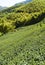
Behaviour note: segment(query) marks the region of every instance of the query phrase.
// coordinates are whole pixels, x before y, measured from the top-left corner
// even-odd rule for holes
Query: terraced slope
[[[1,38],[0,36],[0,65],[45,65],[45,17],[42,21],[34,25],[23,27],[19,28],[18,27],[16,32],[11,32],[2,36]]]

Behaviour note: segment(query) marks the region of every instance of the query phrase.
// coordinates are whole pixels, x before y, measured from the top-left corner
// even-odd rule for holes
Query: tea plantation
[[[9,33],[4,35],[1,37],[0,38],[0,65],[45,65],[45,19],[42,20],[42,21],[34,25],[24,27],[18,28],[17,28],[16,32],[9,32]]]
[[[0,65],[45,65],[45,0],[32,0],[30,3],[26,4],[18,4],[20,5],[10,7],[4,10],[0,11]]]

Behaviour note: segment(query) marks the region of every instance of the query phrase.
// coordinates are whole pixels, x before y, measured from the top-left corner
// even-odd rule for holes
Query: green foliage
[[[4,34],[0,32],[0,36],[2,36]]]
[[[37,23],[40,22],[44,17],[45,19],[45,0],[33,0],[33,1],[29,3],[24,5],[22,4],[18,4],[15,6],[13,6],[4,10],[0,12],[0,32],[5,33],[9,32],[8,31],[16,29],[16,28],[28,25],[32,25]],[[41,24],[40,25],[41,27]]]
[[[4,13],[4,17],[2,14],[0,17],[0,32],[7,33],[9,31],[13,29],[14,30],[16,28],[28,25],[32,25],[37,23],[41,21],[39,20],[42,20],[45,16],[45,11],[41,11],[43,12],[37,12],[29,14],[30,13],[13,13],[15,12],[11,13],[10,13],[6,15]]]
[[[4,21],[6,20],[1,20],[0,27],[0,32],[5,33],[9,32],[9,30],[12,30],[14,28],[11,23]]]

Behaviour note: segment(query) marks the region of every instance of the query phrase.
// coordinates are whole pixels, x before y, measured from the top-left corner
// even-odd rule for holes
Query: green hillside
[[[15,6],[13,6],[4,10],[0,11],[0,65],[45,65],[45,0],[32,0],[30,3],[26,4],[18,4]]]
[[[42,11],[44,9],[45,11],[45,0],[33,0],[27,4],[20,3],[16,5],[11,7],[1,11],[3,12],[1,13],[7,13],[16,12],[20,13],[18,12],[28,12],[29,13]]]
[[[2,13],[6,13],[7,14],[8,13],[15,12],[16,8],[20,7],[24,5],[23,3],[19,3],[17,4],[13,5],[15,6],[9,7],[1,11],[0,10],[0,15]]]
[[[7,34],[3,35],[5,36],[0,37],[0,65],[45,65],[45,20],[44,18],[41,22],[34,25],[24,27],[18,28],[16,32],[11,32]]]
[[[3,13],[7,13],[16,12],[16,8],[18,8],[26,4],[27,3],[31,2],[33,0],[28,0],[18,3],[11,7],[5,9],[1,11],[0,10],[0,14]],[[2,8],[2,7],[1,6],[1,8]]]
[[[28,12],[29,13],[34,12],[38,12],[44,9],[45,9],[45,0],[33,0],[33,1],[27,4],[16,9],[16,12]]]

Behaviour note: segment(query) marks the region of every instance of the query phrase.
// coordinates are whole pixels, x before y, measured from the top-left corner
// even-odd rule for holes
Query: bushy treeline
[[[13,13],[15,12],[11,13],[10,13],[4,16],[2,14],[0,17],[0,32],[4,33],[8,33],[7,32],[15,29],[22,26],[30,25],[40,22],[40,20],[42,20],[45,16],[45,11],[41,12],[37,12],[29,14],[30,13]]]

